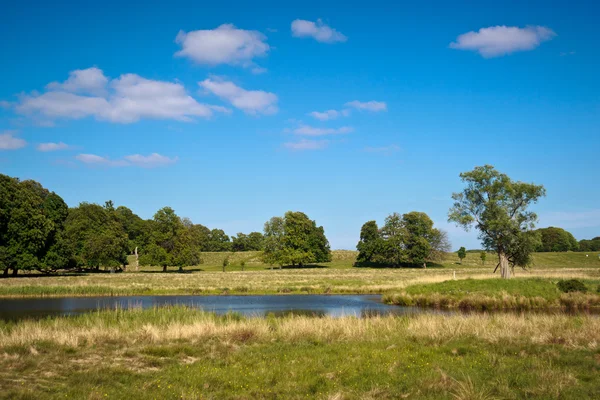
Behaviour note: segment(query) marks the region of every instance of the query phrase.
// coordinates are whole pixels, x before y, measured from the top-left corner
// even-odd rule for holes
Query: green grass
[[[600,319],[588,316],[506,315],[420,315],[408,317],[384,317],[371,319],[288,317],[283,318],[249,319],[234,315],[220,317],[184,307],[162,309],[100,312],[71,318],[57,318],[0,325],[0,398],[13,399],[245,399],[249,398],[332,399],[506,399],[537,398],[590,399],[600,397]]]
[[[410,306],[414,305],[431,307],[494,310],[495,309],[517,309],[524,310],[533,309],[566,308],[570,310],[600,307],[599,279],[588,279],[583,281],[589,293],[562,293],[557,286],[558,279],[526,278],[515,278],[510,280],[494,279],[480,279],[450,280],[442,282],[429,284],[418,284],[409,286],[400,293],[385,296],[384,301],[391,304]]]
[[[0,297],[124,295],[205,294],[237,294],[336,293],[340,294],[355,293],[392,293],[400,291],[411,285],[421,283],[432,283],[449,280],[456,274],[457,279],[473,278],[478,279],[495,277],[492,273],[495,264],[489,261],[485,265],[477,264],[476,255],[469,253],[463,264],[459,264],[455,254],[448,254],[446,260],[439,264],[431,265],[426,269],[418,268],[352,268],[356,252],[348,251],[334,251],[332,262],[306,268],[294,268],[274,269],[260,262],[260,252],[237,253],[229,257],[232,263],[222,273],[222,260],[228,253],[204,253],[205,264],[186,268],[184,273],[179,273],[175,267],[164,273],[157,267],[141,267],[138,272],[132,267],[125,273],[99,273],[67,274],[55,276],[37,276],[33,274],[23,274],[16,278],[0,279]],[[534,255],[535,265],[528,271],[515,270],[516,277],[542,277],[556,279],[578,278],[583,279],[600,279],[600,263],[580,253],[540,253]],[[246,260],[245,271],[241,271],[240,260]]]

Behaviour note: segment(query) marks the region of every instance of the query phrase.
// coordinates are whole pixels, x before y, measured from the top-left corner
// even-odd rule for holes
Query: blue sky
[[[449,234],[454,247],[478,248],[476,233],[466,233],[446,222],[451,193],[462,189],[458,174],[477,165],[492,164],[515,179],[545,184],[549,195],[534,207],[540,217],[540,226],[562,226],[581,239],[600,235],[598,164],[600,148],[600,36],[596,27],[600,6],[592,1],[552,1],[406,2],[348,2],[306,1],[284,6],[274,1],[235,2],[207,7],[192,1],[148,2],[21,2],[4,5],[0,18],[0,76],[0,172],[25,179],[34,179],[60,194],[72,207],[83,201],[102,203],[109,198],[146,218],[166,204],[197,223],[224,229],[229,235],[261,229],[265,220],[289,210],[301,210],[323,225],[333,248],[354,248],[363,222],[374,219],[381,223],[390,212],[424,211]]]

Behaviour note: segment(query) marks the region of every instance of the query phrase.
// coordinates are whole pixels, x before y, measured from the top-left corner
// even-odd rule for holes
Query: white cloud
[[[138,166],[146,168],[151,168],[161,166],[163,166],[174,163],[178,161],[178,157],[171,158],[161,155],[157,153],[153,153],[145,157],[144,155],[136,154],[123,157],[132,164]]]
[[[325,140],[313,140],[303,139],[296,142],[287,142],[282,145],[286,148],[295,151],[312,150],[318,150],[323,149],[328,146],[329,141]]]
[[[43,152],[49,152],[61,150],[65,150],[70,148],[70,146],[62,142],[57,143],[51,142],[47,143],[41,143],[36,146],[37,150]]]
[[[354,130],[352,127],[346,126],[338,128],[322,128],[314,127],[306,125],[302,125],[297,128],[293,129],[292,132],[299,135],[312,136],[319,136],[335,134],[344,134],[352,132]]]
[[[249,91],[242,88],[231,82],[212,79],[207,79],[199,83],[200,86],[211,93],[230,102],[235,107],[249,114],[264,114],[268,115],[277,113],[278,109],[277,105],[278,97],[273,93],[256,90]]]
[[[501,26],[492,26],[494,27],[482,28],[477,32],[471,31],[458,36],[456,42],[450,43],[450,48],[464,50],[476,51],[485,58],[491,58],[506,55],[515,52],[532,50],[539,46],[542,42],[550,40],[557,34],[547,27],[539,26],[529,26],[524,28]]]
[[[10,102],[5,100],[0,100],[0,108],[4,108],[7,109],[12,107],[13,103]]]
[[[375,153],[385,154],[388,155],[392,153],[400,151],[401,148],[398,145],[394,144],[390,144],[392,145],[377,147],[367,147],[364,149],[366,152]]]
[[[26,146],[27,142],[24,140],[15,136],[17,132],[12,130],[8,130],[0,133],[0,150],[14,150],[22,148]]]
[[[70,72],[69,77],[64,83],[53,82],[49,83],[45,89],[72,92],[102,95],[106,92],[106,87],[108,83],[108,78],[104,76],[103,71],[95,67],[82,70],[75,70]]]
[[[270,48],[266,41],[266,37],[261,33],[257,31],[238,29],[232,24],[224,24],[213,30],[199,30],[188,32],[180,31],[176,38],[176,43],[180,45],[182,49],[174,55],[181,57],[187,57],[200,64],[216,65],[223,64],[249,66],[254,66],[253,58],[258,57],[266,56]]]
[[[346,36],[327,25],[323,23],[321,19],[319,19],[315,22],[297,19],[291,23],[291,30],[294,37],[311,37],[320,42],[327,43],[344,42],[348,39]]]
[[[120,167],[130,165],[124,160],[112,160],[109,158],[96,155],[92,154],[80,154],[75,157],[75,159],[85,164],[97,166],[114,167]]]
[[[177,162],[178,157],[170,158],[153,152],[152,154],[145,156],[139,154],[129,155],[122,158],[124,159],[113,160],[107,157],[104,157],[93,154],[80,154],[75,157],[75,159],[87,165],[109,167],[117,167],[136,166],[146,168],[150,168],[168,165]]]
[[[374,101],[362,102],[355,100],[345,104],[346,107],[356,108],[354,109],[370,111],[374,112],[387,111],[387,104],[384,102]]]
[[[331,109],[333,110],[329,110],[322,112],[318,112],[316,111],[309,113],[309,115],[319,120],[324,121],[336,119],[343,116],[345,117],[350,115],[350,110],[345,109],[340,111]]]
[[[170,119],[182,121],[192,121],[195,117],[210,118],[214,111],[229,112],[224,107],[201,104],[188,95],[183,85],[179,83],[146,79],[136,74],[126,74],[110,81],[95,67],[88,70],[80,70],[72,72],[70,78],[63,83],[52,83],[47,86],[48,91],[42,94],[34,93],[22,96],[15,109],[18,113],[32,116],[35,120],[49,122],[58,118],[75,119],[93,117],[99,120],[121,123],[132,123],[144,118],[153,119]],[[102,76],[108,83],[103,95],[83,95],[83,93],[101,90],[99,82],[103,82]]]

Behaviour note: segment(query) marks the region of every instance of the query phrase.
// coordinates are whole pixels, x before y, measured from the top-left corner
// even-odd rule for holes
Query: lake
[[[221,314],[235,312],[247,316],[265,316],[272,313],[277,316],[282,316],[287,314],[338,317],[350,315],[360,317],[391,314],[398,315],[420,312],[433,312],[414,308],[394,306],[381,303],[381,295],[255,295],[201,296],[182,295],[178,296],[156,296],[70,297],[0,299],[0,320],[17,320],[27,318],[41,318],[49,316],[70,316],[103,309],[149,308],[176,305],[181,305],[200,308],[206,311]]]

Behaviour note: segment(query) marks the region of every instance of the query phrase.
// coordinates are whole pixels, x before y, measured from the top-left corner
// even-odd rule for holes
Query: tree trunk
[[[501,277],[504,279],[509,279],[511,278],[511,274],[510,267],[507,255],[503,252],[499,252],[499,260]]]
[[[163,265],[163,272],[167,272],[167,266],[165,265]]]
[[[3,274],[4,276],[8,276],[9,272],[9,268],[8,267],[4,269]]]
[[[136,272],[139,271],[139,262],[138,247],[135,247],[135,252],[134,250],[135,258],[135,268]]]
[[[18,269],[17,268],[13,268],[12,273],[13,276],[17,276],[18,272]]]
[[[423,263],[423,268],[426,269],[427,267],[426,262]]]

